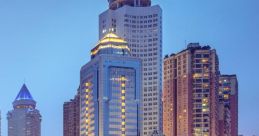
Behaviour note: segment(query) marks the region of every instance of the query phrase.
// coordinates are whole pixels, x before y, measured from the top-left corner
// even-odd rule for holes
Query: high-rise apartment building
[[[91,50],[91,61],[89,62],[81,68],[80,87],[81,104],[80,108],[80,136],[140,136],[142,128],[142,101],[141,60],[130,56],[130,50],[125,40],[112,33],[108,33],[99,41],[96,47]]]
[[[238,134],[238,81],[236,75],[222,75],[220,76],[219,85],[219,117],[220,135],[218,136],[237,136]]]
[[[157,5],[151,6],[151,0],[109,0],[109,9],[102,13],[99,17],[99,38],[101,38],[106,34],[112,31],[118,35],[126,40],[131,51],[131,56],[136,57],[141,59],[143,64],[142,70],[143,98],[143,116],[144,121],[143,126],[143,136],[149,136],[155,132],[162,133],[162,69],[162,12],[161,7]]]
[[[31,95],[25,84],[24,84],[21,89],[19,93],[13,103],[13,110],[8,112],[7,118],[8,120],[8,136],[41,136],[41,117],[40,113],[36,108],[36,102]]]
[[[163,113],[164,117],[163,124],[164,134],[167,136],[218,136],[218,97],[219,65],[218,58],[216,52],[216,50],[212,49],[208,46],[201,46],[197,43],[192,43],[188,45],[188,48],[176,54],[172,54],[171,56],[166,56],[164,60],[163,89]]]
[[[73,100],[72,98],[69,102],[65,102],[63,106],[63,136],[80,136],[80,98],[79,89],[76,95]]]

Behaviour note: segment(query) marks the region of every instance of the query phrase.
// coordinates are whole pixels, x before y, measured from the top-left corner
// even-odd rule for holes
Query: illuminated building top
[[[124,56],[128,56],[130,54],[130,50],[128,46],[128,43],[123,39],[117,36],[116,34],[112,33],[108,33],[99,41],[96,47],[91,50],[91,58],[93,59],[96,55],[107,54],[120,55]]]
[[[35,108],[36,104],[36,103],[33,98],[25,84],[24,83],[20,91],[15,99],[15,101],[13,103],[14,108],[26,108],[30,107]]]
[[[108,0],[109,4],[109,8],[113,10],[115,10],[125,5],[131,6],[134,7],[146,7],[151,6],[151,0]]]

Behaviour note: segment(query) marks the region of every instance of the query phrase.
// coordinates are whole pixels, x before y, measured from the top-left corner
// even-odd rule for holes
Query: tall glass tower
[[[36,108],[36,102],[31,95],[25,84],[24,84],[21,89],[19,93],[13,103],[13,110],[8,112],[7,116],[8,122],[8,136],[41,136],[41,117],[40,113]]]
[[[96,47],[91,50],[91,61],[89,62],[81,68],[80,87],[81,106],[80,107],[81,112],[80,117],[80,136],[140,136],[142,128],[142,111],[141,102],[142,98],[141,69],[141,60],[130,56],[130,51],[125,40],[112,33],[108,33],[99,41]]]
[[[102,13],[99,17],[99,38],[101,38],[105,35],[111,31],[115,33],[119,36],[124,38],[128,43],[128,45],[131,50],[131,57],[141,58],[143,65],[142,69],[143,103],[143,113],[144,117],[143,130],[143,135],[149,136],[155,132],[162,133],[162,103],[161,99],[162,95],[162,12],[161,7],[157,5],[151,6],[151,0],[109,0],[109,9]]]

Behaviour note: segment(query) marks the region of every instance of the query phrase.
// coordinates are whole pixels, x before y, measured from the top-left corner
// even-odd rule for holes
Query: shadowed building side
[[[235,75],[222,75],[220,76],[219,85],[219,100],[220,106],[219,108],[220,112],[219,116],[220,136],[237,136],[238,134],[238,83],[237,76]]]
[[[77,93],[77,94],[74,98],[69,101],[64,103],[63,108],[63,136],[79,136],[80,134],[80,102],[80,98],[79,89]]]

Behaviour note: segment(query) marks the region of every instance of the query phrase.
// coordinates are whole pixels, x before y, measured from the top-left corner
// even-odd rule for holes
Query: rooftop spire
[[[22,87],[20,90],[20,91],[17,96],[15,100],[17,101],[18,100],[33,100],[33,98],[30,93],[26,85],[24,83]]]
[[[115,10],[125,5],[131,6],[134,7],[146,7],[151,6],[151,0],[108,0],[109,4],[109,8],[113,10]]]
[[[13,103],[13,107],[16,108],[35,108],[36,104],[36,102],[34,100],[27,87],[24,83],[18,94]]]

